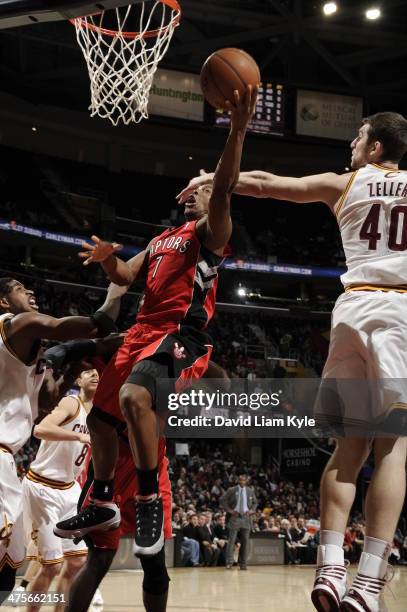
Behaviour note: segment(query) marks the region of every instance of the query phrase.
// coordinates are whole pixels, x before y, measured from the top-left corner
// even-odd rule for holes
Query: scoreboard
[[[283,85],[270,82],[265,82],[260,84],[259,92],[254,115],[248,127],[248,132],[283,136],[285,132],[285,93]],[[218,127],[224,127],[228,128],[230,125],[230,115],[227,111],[219,110],[215,112],[215,125]]]

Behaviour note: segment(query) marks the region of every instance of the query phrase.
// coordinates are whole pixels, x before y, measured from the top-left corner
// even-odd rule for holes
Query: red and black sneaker
[[[76,515],[67,519],[57,523],[53,530],[54,534],[62,538],[67,538],[72,539],[85,536],[87,534],[96,531],[106,531],[114,529],[120,526],[121,517],[118,505],[113,501],[108,502],[92,499],[91,502]]]
[[[134,553],[137,556],[151,556],[157,554],[164,547],[164,518],[162,498],[155,495],[152,499],[142,500],[137,497],[135,502],[136,518],[136,523]]]

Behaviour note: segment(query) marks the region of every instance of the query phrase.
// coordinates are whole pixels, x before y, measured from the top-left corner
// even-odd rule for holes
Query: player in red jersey
[[[125,264],[114,255],[121,245],[107,243],[94,236],[95,245],[85,245],[85,264],[99,261],[112,282],[127,286],[146,272],[145,298],[136,323],[128,332],[122,346],[104,371],[88,421],[91,437],[95,476],[91,503],[76,516],[57,524],[56,533],[64,537],[75,537],[116,527],[120,524],[120,510],[113,500],[115,471],[119,452],[117,429],[126,424],[137,477],[135,552],[139,555],[154,557],[163,551],[164,535],[163,498],[159,489],[158,469],[159,443],[156,412],[157,382],[161,379],[175,379],[177,385],[202,376],[207,368],[212,348],[205,329],[214,311],[218,267],[231,234],[230,199],[239,171],[243,144],[247,126],[254,110],[258,90],[249,87],[241,99],[238,94],[230,107],[232,114],[231,129],[211,187],[196,190],[185,204],[186,223],[180,227],[168,230],[151,241],[147,249]],[[168,578],[157,568],[154,593],[161,594],[168,589]]]
[[[134,498],[138,491],[138,484],[135,473],[134,462],[125,430],[119,432],[119,455],[115,477],[115,497],[120,497],[121,524],[116,530],[93,532],[85,537],[89,550],[86,564],[75,579],[70,590],[66,612],[86,612],[91,604],[94,595],[112,563],[122,536],[134,532],[135,514]],[[166,570],[164,548],[157,555],[140,557],[143,570],[143,602],[147,612],[165,612],[168,594],[168,576]],[[158,456],[159,488],[163,500],[164,514],[164,536],[166,540],[172,536],[171,523],[172,508],[171,503],[171,491],[167,468],[168,462],[165,453],[165,439],[160,437]],[[223,389],[229,389],[229,380],[225,371],[210,360],[204,379],[216,379]],[[78,509],[90,504],[93,487],[93,468],[91,463],[87,471],[87,476],[78,505]]]

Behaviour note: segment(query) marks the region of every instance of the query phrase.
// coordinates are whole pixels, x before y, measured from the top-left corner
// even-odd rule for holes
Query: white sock
[[[344,566],[344,551],[342,546],[344,538],[344,535],[338,532],[327,530],[321,530],[320,535],[320,544],[317,551],[317,566],[330,565],[337,565]]]
[[[364,549],[359,562],[358,575],[366,576],[378,580],[383,580],[386,574],[388,564],[388,560],[391,550],[391,544],[383,540],[367,536],[364,543]]]
[[[344,538],[344,534],[339,532],[328,530],[321,530],[320,535],[320,545],[332,545],[337,546],[342,549]]]
[[[364,545],[363,552],[379,557],[382,559],[387,561],[390,555],[391,549],[391,544],[383,540],[378,539],[370,536],[366,536],[364,541]]]
[[[328,545],[319,545],[317,551],[317,566],[328,565],[338,565],[343,566],[345,565],[344,556],[344,550],[338,546],[334,545],[326,544]]]

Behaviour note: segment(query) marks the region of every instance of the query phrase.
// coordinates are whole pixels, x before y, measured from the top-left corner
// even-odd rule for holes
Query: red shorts
[[[134,498],[138,491],[138,482],[134,462],[129,445],[120,439],[119,457],[116,469],[114,494],[121,511],[121,524],[119,528],[109,531],[93,532],[90,536],[95,547],[108,549],[117,550],[121,536],[135,533],[135,513]],[[172,512],[171,486],[168,474],[168,460],[165,454],[166,450],[164,438],[160,438],[158,454],[159,488],[163,503],[164,517],[164,538],[169,540],[172,536],[171,516]],[[90,495],[93,487],[91,483],[82,506],[88,505]]]
[[[103,371],[94,399],[93,404],[96,408],[110,415],[114,421],[124,422],[119,403],[119,395],[120,389],[127,381],[135,365],[145,359],[165,355],[168,365],[168,373],[163,374],[162,378],[169,378],[184,382],[199,378],[205,373],[210,359],[212,348],[209,337],[203,332],[193,329],[172,324],[164,324],[159,327],[144,323],[137,323],[127,331],[123,344],[115,354]]]

